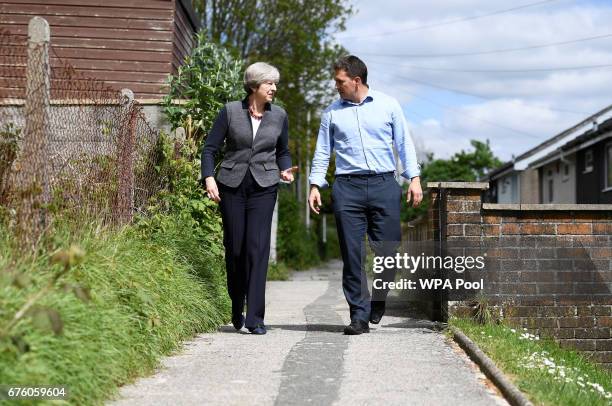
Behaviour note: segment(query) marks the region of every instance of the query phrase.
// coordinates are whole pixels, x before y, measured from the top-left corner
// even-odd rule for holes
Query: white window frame
[[[593,150],[591,149],[587,149],[589,150],[586,150],[584,154],[585,154],[583,173],[589,173],[593,171],[594,167],[594,157]],[[587,166],[587,158],[586,160],[587,155],[590,155],[591,159],[589,160],[591,161],[590,166]]]
[[[563,167],[562,172],[562,182],[566,182],[569,181],[571,174],[571,170],[570,165],[571,164],[562,162]],[[567,175],[566,172],[566,167],[567,169]]]
[[[604,145],[604,189],[601,191],[606,192],[612,190],[612,179],[609,179],[608,176],[609,170],[609,166],[612,165],[612,161],[608,160],[610,159],[610,154],[609,150],[611,150],[612,152],[612,142],[610,142]]]
[[[553,203],[554,201],[554,178],[552,177],[551,176],[548,180],[547,184],[548,190],[548,203]]]

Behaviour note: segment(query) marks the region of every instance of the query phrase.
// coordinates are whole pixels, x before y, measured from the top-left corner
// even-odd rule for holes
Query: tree
[[[482,177],[492,170],[502,165],[502,162],[495,156],[490,148],[489,141],[483,142],[475,140],[469,141],[474,149],[473,151],[466,151],[462,150],[456,153],[449,159],[435,159],[433,153],[427,154],[427,161],[423,163],[421,173],[422,185],[426,185],[427,182],[446,181],[475,181]],[[408,207],[403,199],[402,208],[402,220],[404,221],[413,219],[423,215],[427,212],[429,201],[425,199],[422,205],[416,208]]]
[[[467,151],[462,150],[447,160],[433,158],[433,153],[428,155],[428,161],[423,165],[422,176],[425,181],[475,181],[483,176],[495,168],[501,166],[502,162],[494,155],[490,148],[489,141],[483,142],[475,140],[471,140],[471,144],[474,149],[473,151]]]
[[[335,94],[331,81],[332,76],[331,67],[334,61],[347,51],[332,42],[332,33],[344,30],[345,19],[352,13],[352,9],[341,0],[193,0],[194,7],[200,18],[204,34],[210,40],[230,49],[247,64],[257,61],[265,61],[276,66],[282,75],[277,96],[283,103],[290,117],[290,145],[296,162],[302,162],[306,159],[311,159],[311,151],[306,151],[304,140],[306,134],[314,135],[319,122],[314,118],[324,104],[328,103]],[[315,113],[308,129],[306,121],[306,111]]]

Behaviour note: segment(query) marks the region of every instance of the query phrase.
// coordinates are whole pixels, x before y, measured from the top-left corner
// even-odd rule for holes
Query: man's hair
[[[352,78],[359,76],[361,78],[363,85],[367,84],[367,68],[365,64],[362,60],[357,57],[353,55],[349,55],[341,57],[334,63],[333,67],[334,71],[341,70],[346,71],[348,76]]]

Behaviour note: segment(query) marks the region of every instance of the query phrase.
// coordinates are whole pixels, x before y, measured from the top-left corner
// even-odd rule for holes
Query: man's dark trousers
[[[368,323],[370,314],[370,296],[364,267],[365,255],[365,239],[366,233],[374,251],[380,251],[375,248],[383,246],[383,251],[389,251],[390,246],[394,248],[401,239],[400,216],[400,206],[402,191],[394,176],[393,171],[389,173],[372,175],[337,175],[333,185],[332,194],[336,222],[343,261],[343,288],[346,299],[349,305],[351,321],[359,320]],[[378,296],[375,300],[384,300],[389,290],[382,292],[377,292]],[[393,279],[395,273],[391,274],[387,273],[383,279]],[[380,293],[385,296],[380,299]],[[386,255],[393,255],[390,251]]]
[[[248,169],[246,174],[240,185],[235,188],[229,187],[219,183],[221,201],[220,206],[223,221],[228,293],[232,301],[232,314],[241,314],[244,308],[246,294],[247,310],[245,324],[246,328],[253,328],[263,323],[265,312],[265,288],[270,249],[271,222],[277,195],[278,184],[265,187],[259,186]]]

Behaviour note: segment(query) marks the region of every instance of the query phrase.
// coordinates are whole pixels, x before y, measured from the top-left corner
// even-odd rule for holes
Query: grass
[[[469,319],[452,317],[448,323],[460,329],[486,353],[506,375],[510,377],[517,387],[529,397],[534,404],[551,406],[606,405],[612,404],[612,373],[590,362],[577,352],[561,347],[551,339],[537,337],[522,329],[508,327],[502,324],[479,324]]]
[[[152,372],[162,357],[180,348],[181,342],[201,332],[212,331],[229,320],[229,310],[222,265],[223,261],[178,219],[166,222],[166,227],[151,234],[142,233],[134,228],[127,228],[119,232],[105,232],[84,224],[78,234],[66,230],[58,230],[46,244],[50,248],[35,256],[17,257],[10,235],[0,229],[0,328],[7,325],[8,321],[30,296],[47,283],[58,268],[50,265],[49,257],[54,247],[64,247],[76,242],[86,253],[82,264],[70,270],[63,281],[90,289],[91,301],[83,301],[58,286],[42,298],[40,304],[58,311],[64,324],[60,335],[40,328],[31,317],[25,318],[16,325],[9,337],[0,337],[0,383],[15,385],[67,385],[70,392],[69,403],[81,405],[100,404],[117,393],[117,387]],[[17,275],[27,275],[30,280],[23,288],[9,282]],[[16,345],[15,336],[28,345],[30,350],[24,351]]]

